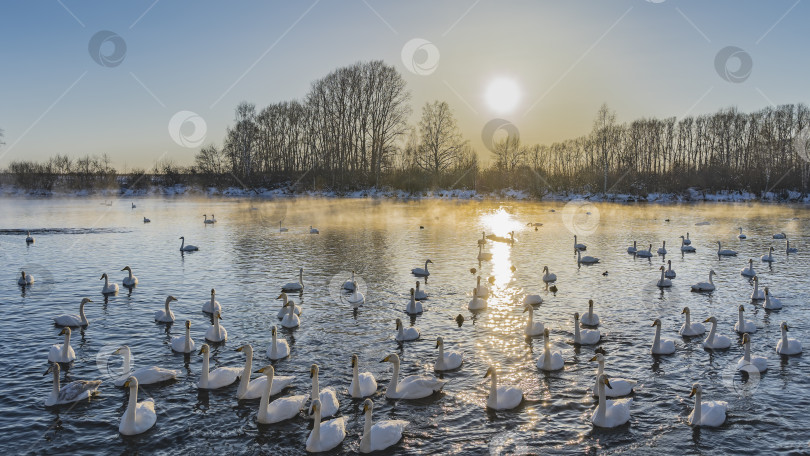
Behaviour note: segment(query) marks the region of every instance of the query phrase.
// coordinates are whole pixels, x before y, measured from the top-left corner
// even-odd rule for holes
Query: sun
[[[485,92],[485,99],[488,106],[493,110],[499,113],[509,113],[514,109],[520,100],[521,94],[520,88],[517,83],[513,79],[506,77],[500,77],[491,81],[488,85]]]

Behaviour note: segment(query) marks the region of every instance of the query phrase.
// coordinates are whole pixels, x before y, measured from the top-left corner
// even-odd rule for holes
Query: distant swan
[[[432,263],[433,262],[429,259],[425,260],[425,264],[424,268],[415,268],[411,270],[411,273],[416,276],[423,277],[429,276],[430,274],[428,270],[428,264]]]
[[[257,419],[258,422],[264,424],[271,424],[287,420],[296,417],[304,406],[308,396],[306,395],[299,395],[282,397],[277,399],[272,402],[269,400],[275,377],[274,373],[274,369],[272,365],[268,365],[258,371],[266,376],[267,380],[262,394]]]
[[[737,252],[733,250],[727,249],[723,249],[720,241],[717,241],[718,247],[718,248],[717,252],[718,256],[736,256]]]
[[[55,344],[51,346],[48,357],[48,361],[56,363],[70,363],[76,359],[75,351],[73,349],[70,345],[71,330],[69,327],[65,327],[58,335],[64,335],[64,340],[63,344]]]
[[[353,353],[351,362],[352,372],[352,380],[349,387],[349,392],[352,397],[356,399],[367,397],[376,393],[378,387],[375,377],[369,372],[359,372],[359,359],[357,355]]]
[[[354,291],[350,294],[347,300],[355,309],[365,304],[365,297],[363,293],[359,292],[357,285],[355,284]]]
[[[159,310],[155,312],[154,317],[155,321],[160,322],[174,322],[175,318],[173,313],[170,308],[170,302],[178,300],[171,295],[166,298],[163,310]]]
[[[591,421],[595,426],[605,428],[611,428],[623,425],[630,419],[630,407],[633,402],[631,398],[608,400],[606,397],[605,388],[613,388],[606,374],[602,374],[597,382],[598,386],[598,404],[596,410],[592,413]]]
[[[312,227],[314,226],[310,226],[309,233],[312,234],[319,234],[319,230],[315,228]]]
[[[534,309],[531,304],[527,304],[524,308],[524,313],[528,312],[529,314],[528,321],[524,331],[524,335],[532,337],[533,336],[538,336],[543,334],[545,328],[543,322],[533,322],[533,315]]]
[[[21,277],[17,280],[18,285],[23,286],[31,285],[34,283],[34,279],[33,275],[29,274],[26,274],[25,271],[21,271]]]
[[[652,257],[652,252],[651,250],[652,246],[650,243],[649,246],[647,250],[638,250],[636,254],[638,257],[643,258],[648,258]]]
[[[242,400],[247,400],[260,398],[265,390],[268,379],[265,375],[251,380],[253,351],[251,344],[246,344],[237,348],[236,351],[245,353],[246,358],[244,367],[241,372],[240,377],[240,382],[237,391],[237,399]],[[290,376],[276,376],[274,380],[270,394],[274,395],[278,394],[292,383],[295,377]]]
[[[218,389],[233,384],[241,374],[242,369],[234,367],[220,367],[209,372],[209,359],[210,349],[207,344],[203,344],[199,353],[203,355],[203,361],[201,377],[198,383],[198,388],[203,389]]]
[[[381,362],[391,362],[393,365],[393,372],[391,381],[385,392],[386,398],[397,399],[421,399],[432,395],[440,391],[447,382],[446,380],[440,380],[428,375],[411,375],[399,380],[400,366],[400,360],[398,355],[394,353],[385,357]]]
[[[203,303],[202,311],[206,313],[210,313],[221,312],[222,309],[220,304],[215,298],[216,293],[214,288],[212,288],[210,294],[210,300]]]
[[[143,223],[149,223],[152,221],[149,218],[145,217],[143,217]]]
[[[352,273],[351,278],[343,283],[342,288],[342,289],[351,291],[355,290],[356,287],[355,282],[355,271],[352,271]]]
[[[483,245],[487,243],[486,233],[484,232],[482,232],[482,238],[477,241],[477,242],[479,245]]]
[[[772,296],[769,291],[769,287],[764,287],[765,301],[763,308],[770,310],[777,310],[782,308],[782,304],[780,300]]]
[[[696,251],[696,249],[692,246],[686,243],[686,239],[682,236],[680,237],[682,240],[681,251],[685,253],[692,253]]]
[[[713,282],[712,277],[717,274],[712,270],[710,270],[709,275],[709,282],[699,282],[691,286],[691,291],[696,292],[710,292],[715,290],[715,286]]]
[[[598,329],[580,329],[579,318],[580,318],[579,313],[574,312],[574,345],[592,345],[597,343],[600,341],[601,335]]]
[[[773,234],[772,238],[775,239],[786,239],[786,234],[783,232],[779,232],[781,233],[777,233]]]
[[[315,453],[328,451],[338,446],[344,440],[346,435],[344,417],[338,417],[322,423],[321,420],[321,402],[316,399],[312,401],[309,412],[314,418],[314,423],[313,428],[306,441],[306,451]]]
[[[110,283],[106,273],[103,273],[100,279],[106,281],[102,289],[102,294],[113,294],[117,293],[119,289],[117,283]]]
[[[416,281],[415,295],[414,296],[416,300],[423,300],[428,298],[427,294],[424,290],[420,289],[420,282]]]
[[[605,389],[605,395],[608,397],[619,397],[626,396],[633,393],[633,389],[637,383],[636,381],[623,378],[612,377],[611,388]],[[599,396],[599,379],[605,372],[605,358],[603,354],[598,353],[589,361],[598,361],[598,366],[596,378],[592,392],[594,396]]]
[[[45,402],[45,406],[50,406],[71,403],[86,399],[98,394],[97,388],[103,382],[99,380],[90,381],[80,380],[73,381],[66,384],[62,388],[60,385],[60,367],[58,363],[54,363],[49,366],[44,375],[49,373],[53,373],[53,387],[51,393]]]
[[[673,279],[676,277],[676,273],[671,267],[671,260],[667,260],[667,269],[665,273],[665,277],[669,279]]]
[[[666,247],[665,249],[666,243],[664,240],[661,248],[658,248],[657,253],[661,255],[665,255],[667,252]]]
[[[334,416],[339,410],[339,401],[336,392],[333,388],[329,387],[321,389],[319,383],[319,366],[316,364],[312,364],[310,370],[310,375],[312,382],[310,397],[312,401],[318,400],[322,403],[321,415],[324,417]]]
[[[656,331],[651,349],[651,353],[655,355],[669,355],[675,353],[675,346],[674,341],[667,339],[661,339],[661,321],[658,319],[656,319],[651,326],[656,327]]]
[[[138,283],[138,278],[134,276],[133,275],[131,268],[129,266],[126,266],[120,270],[123,271],[128,271],[128,276],[124,278],[122,283],[126,287],[133,287],[137,285]]]
[[[788,326],[786,322],[782,322],[780,327],[781,329],[781,337],[776,346],[776,352],[781,355],[794,355],[802,353],[802,347],[801,342],[796,339],[788,338],[787,333],[789,330]]]
[[[286,314],[289,313],[289,309],[287,309],[287,303],[289,302],[288,295],[283,291],[276,299],[282,299],[282,306],[277,313],[277,318],[283,319]],[[302,311],[301,307],[297,305],[293,305],[294,313],[300,317]]]
[[[586,250],[587,248],[588,247],[584,244],[580,243],[577,242],[577,237],[578,236],[574,235],[574,249],[579,250]]]
[[[739,231],[739,235],[737,237],[740,239],[746,239],[747,237],[744,233],[743,235],[743,230],[740,226]]]
[[[408,421],[402,420],[383,420],[372,425],[372,417],[373,403],[370,399],[366,399],[363,404],[364,422],[364,426],[359,448],[360,453],[368,453],[383,450],[392,446],[401,440],[404,427],[408,425]]]
[[[483,245],[479,244],[479,251],[478,256],[477,258],[479,262],[482,261],[487,261],[492,259],[492,253],[484,252],[483,251]]]
[[[212,342],[222,342],[227,340],[227,331],[224,326],[220,325],[220,319],[222,319],[220,311],[213,314],[213,323],[207,330],[205,335],[205,339]]]
[[[788,254],[793,253],[797,253],[799,249],[790,247],[789,240],[786,239],[786,253]]]
[[[756,325],[753,321],[745,320],[743,316],[744,310],[744,306],[740,305],[738,308],[738,320],[734,327],[735,331],[741,334],[746,333],[753,333],[757,331]]]
[[[488,298],[490,292],[489,288],[485,285],[481,285],[481,278],[480,274],[477,278],[477,284],[475,290],[475,295],[484,299]]]
[[[692,323],[690,316],[690,311],[689,307],[684,307],[682,314],[685,314],[685,322],[679,330],[679,334],[686,337],[703,335],[705,332],[705,328],[703,324],[698,322]]]
[[[564,361],[561,352],[557,350],[552,350],[550,345],[549,328],[544,328],[544,349],[537,361],[537,367],[545,371],[554,371],[563,369],[564,365]]]
[[[304,288],[303,281],[303,269],[302,266],[299,270],[299,282],[289,282],[281,287],[282,292],[302,292]]]
[[[181,353],[192,353],[195,349],[195,344],[194,340],[190,337],[190,320],[186,320],[185,325],[185,334],[183,335],[176,336],[172,338],[171,346],[173,351]]]
[[[773,256],[773,251],[774,251],[773,247],[769,247],[769,253],[761,256],[761,261],[764,262],[775,262],[775,258]]]
[[[60,315],[60,316],[54,318],[54,321],[57,326],[76,327],[87,326],[89,322],[86,317],[84,311],[85,304],[93,301],[88,298],[83,298],[79,307],[79,315],[71,314]]]
[[[756,272],[753,267],[753,260],[749,258],[748,266],[742,269],[740,273],[743,276],[748,277],[752,277],[756,276]]]
[[[751,339],[749,333],[742,334],[742,343],[744,346],[744,354],[738,362],[737,365],[737,369],[749,373],[753,373],[753,369],[758,373],[766,372],[767,368],[767,358],[760,356],[755,356],[751,354]]]
[[[34,237],[31,236],[30,231],[27,232],[26,243],[34,243],[35,241]]]
[[[582,257],[581,255],[581,251],[577,249],[577,260],[578,264],[585,264],[587,265],[599,263],[599,258],[588,256]]]
[[[132,376],[122,385],[129,388],[129,402],[119,425],[119,432],[124,435],[137,435],[147,431],[154,426],[156,419],[155,406],[154,402],[151,398],[137,403],[137,399],[139,384],[138,379]]]
[[[544,266],[543,270],[544,274],[542,278],[542,280],[546,283],[548,283],[553,282],[557,280],[557,278],[556,274],[550,273],[548,266]]]
[[[695,397],[695,403],[693,411],[688,417],[688,423],[693,426],[697,426],[716,427],[722,425],[726,419],[726,412],[728,407],[728,403],[723,401],[712,401],[702,402],[702,387],[696,382],[692,388],[690,393],[690,397]]]
[[[491,377],[490,389],[487,398],[487,408],[495,410],[509,410],[517,407],[523,402],[523,392],[520,388],[511,386],[498,386],[498,375],[496,367],[490,366],[485,374],[484,378]]]
[[[523,302],[524,305],[538,305],[543,303],[543,299],[542,296],[535,294],[529,294],[524,297]]]
[[[180,251],[185,252],[193,251],[197,251],[200,249],[196,246],[192,245],[185,245],[185,240],[184,236],[180,236],[182,237],[178,238],[182,240],[181,244]]]
[[[691,245],[691,241],[689,237],[689,233],[687,232],[685,239],[682,235],[681,238],[683,239],[682,243],[685,245]]]
[[[443,338],[439,336],[436,343],[436,347],[439,351],[438,357],[434,364],[434,371],[444,371],[456,369],[462,366],[463,358],[462,353],[455,351],[449,351],[445,352]]]
[[[282,226],[282,222],[284,221],[279,221],[279,232],[288,232],[288,228]]]
[[[478,296],[476,288],[472,288],[472,297],[468,304],[468,310],[475,311],[479,310],[483,310],[487,308],[487,301],[483,298]]]
[[[581,321],[582,325],[589,326],[598,326],[600,323],[599,315],[593,312],[594,303],[592,299],[589,299],[588,306],[588,311],[582,315]]]
[[[659,271],[660,269],[660,278],[657,282],[657,286],[661,288],[667,288],[672,286],[672,283],[670,279],[666,278],[665,277],[665,268],[664,266],[660,266]]]
[[[638,250],[637,249],[637,242],[635,241],[633,241],[633,246],[627,248],[627,253],[632,254],[636,254]]]
[[[145,385],[153,384],[173,380],[179,375],[180,371],[167,369],[155,366],[138,368],[132,371],[131,362],[131,350],[127,345],[123,345],[114,351],[113,354],[120,354],[123,358],[123,363],[122,368],[123,374],[112,382],[117,386],[124,386],[126,381],[132,378],[136,378],[140,384]]]
[[[422,303],[415,299],[415,289],[411,287],[410,292],[410,298],[405,310],[407,314],[411,315],[415,315],[419,314],[423,312],[423,308]]]
[[[281,321],[282,326],[289,329],[294,328],[300,326],[300,317],[295,314],[295,306],[294,301],[290,300],[285,305],[287,312],[284,316]]]
[[[212,219],[208,219],[207,216],[207,214],[204,214],[204,223],[207,224],[212,224],[216,222],[217,221],[213,219],[213,217],[212,215]]]
[[[287,341],[284,337],[279,338],[277,334],[277,328],[274,324],[271,329],[271,343],[267,351],[267,357],[274,361],[285,358],[290,355],[290,348]]]
[[[757,276],[754,276],[753,279],[754,284],[754,288],[750,298],[752,301],[763,300],[765,299],[765,295],[763,291],[759,289],[758,284],[758,280],[759,280]]]
[[[716,317],[712,316],[703,321],[706,323],[711,323],[712,325],[709,334],[702,344],[705,349],[728,349],[731,345],[731,339],[725,335],[716,335],[717,323]]]

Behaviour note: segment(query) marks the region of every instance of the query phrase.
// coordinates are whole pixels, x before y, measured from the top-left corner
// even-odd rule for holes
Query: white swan
[[[708,282],[699,282],[691,286],[691,291],[696,292],[710,292],[715,290],[715,285],[714,285],[712,277],[717,274],[711,269],[709,273],[709,278]]]
[[[609,400],[606,398],[605,387],[612,388],[612,387],[607,375],[602,374],[597,382],[598,386],[598,405],[591,418],[591,422],[597,427],[610,428],[616,427],[624,424],[630,420],[630,407],[633,403],[631,398]]]
[[[477,278],[476,286],[475,291],[475,295],[482,298],[487,299],[489,295],[490,291],[488,287],[484,284],[483,286],[481,283],[481,278],[480,274]]]
[[[712,316],[704,320],[704,324],[710,322],[712,325],[709,334],[702,344],[705,349],[728,349],[731,345],[731,339],[725,335],[716,335],[717,322],[716,317]]]
[[[492,253],[486,252],[483,251],[483,245],[479,244],[479,252],[477,258],[479,262],[483,261],[487,261],[492,259]]]
[[[673,340],[661,338],[661,321],[658,319],[656,319],[651,326],[655,326],[656,330],[651,350],[652,355],[669,355],[675,353],[675,344]]]
[[[663,265],[659,267],[660,273],[660,278],[657,282],[657,286],[661,288],[667,288],[672,286],[672,283],[670,279],[666,278],[665,277],[665,268]]]
[[[592,345],[597,343],[601,340],[601,335],[599,329],[580,329],[580,316],[578,312],[574,312],[574,344],[579,345]]]
[[[286,284],[282,286],[281,291],[284,292],[302,292],[304,288],[303,281],[303,268],[299,268],[299,282],[291,282]]]
[[[728,403],[723,401],[712,401],[702,402],[702,387],[696,382],[692,388],[690,393],[690,397],[695,397],[695,405],[693,410],[688,417],[688,423],[693,426],[697,426],[716,427],[721,425],[725,422]]]
[[[533,322],[533,313],[534,309],[531,304],[527,304],[524,308],[524,313],[528,312],[529,316],[526,328],[524,330],[524,334],[529,337],[542,335],[544,332],[544,324],[541,322]]]
[[[775,239],[786,239],[786,234],[783,232],[779,232],[781,233],[777,233],[773,234],[772,238]]]
[[[33,275],[29,274],[26,274],[25,271],[21,271],[21,277],[17,280],[18,285],[23,286],[31,285],[34,283],[34,279]]]
[[[175,318],[173,313],[170,308],[170,302],[178,300],[171,295],[166,298],[163,310],[159,310],[155,312],[154,317],[155,321],[160,322],[174,322]]]
[[[119,289],[117,283],[113,283],[109,282],[107,274],[103,273],[100,279],[105,281],[104,285],[102,289],[102,294],[114,294],[118,293]]]
[[[765,372],[767,369],[767,359],[764,357],[751,355],[751,342],[750,335],[746,333],[747,334],[743,334],[741,343],[744,345],[744,354],[737,364],[737,370],[753,373],[754,369],[758,373]]]
[[[129,266],[126,266],[120,270],[123,271],[128,271],[128,276],[124,278],[122,282],[123,286],[131,288],[138,284],[138,278],[133,275],[132,270]]]
[[[537,367],[545,371],[554,371],[562,369],[564,366],[564,361],[561,353],[556,350],[552,351],[550,344],[549,329],[545,327],[544,332],[544,349],[537,361]]]
[[[71,329],[68,327],[64,327],[58,335],[64,335],[64,342],[61,344],[56,344],[52,345],[49,351],[48,360],[49,362],[58,363],[69,363],[75,360],[76,356],[74,350],[70,345]]]
[[[496,367],[490,366],[485,374],[484,378],[491,377],[490,389],[487,398],[487,408],[495,410],[509,410],[517,407],[523,402],[523,392],[520,388],[511,386],[498,386],[498,376]]]
[[[680,237],[682,241],[681,247],[681,251],[687,253],[692,253],[696,251],[695,247],[691,246],[690,244],[686,243],[687,239],[686,239],[682,236],[680,236]]]
[[[407,314],[414,315],[419,314],[423,312],[423,307],[421,302],[415,299],[415,289],[411,287],[410,292],[410,299],[407,305],[405,310]]]
[[[599,258],[588,256],[582,257],[581,255],[581,251],[577,249],[577,260],[578,264],[585,264],[587,265],[599,263]]]
[[[749,258],[748,266],[744,267],[741,271],[740,274],[743,276],[748,277],[752,277],[756,276],[756,272],[753,267],[753,260]]]
[[[773,247],[769,247],[769,253],[761,256],[761,261],[764,262],[775,262],[775,258],[773,256],[773,251],[774,251]]]
[[[369,372],[359,372],[359,359],[357,355],[353,353],[351,362],[352,372],[352,380],[349,387],[349,392],[352,397],[356,399],[367,397],[376,393],[378,387],[375,377]]]
[[[124,435],[137,435],[147,431],[156,423],[155,403],[151,398],[137,403],[137,395],[139,386],[138,379],[134,377],[131,377],[122,385],[129,388],[129,400],[128,405],[119,425],[119,432]]]
[[[54,321],[57,326],[76,327],[87,326],[89,322],[86,317],[84,311],[85,304],[93,301],[88,298],[83,298],[79,307],[79,315],[71,314],[65,314],[54,318]]]
[[[739,231],[738,239],[746,239],[747,237],[744,233],[743,235],[743,230],[740,226],[739,229],[738,227]]]
[[[600,323],[599,315],[593,312],[593,308],[594,304],[592,299],[589,299],[588,306],[588,311],[582,315],[581,320],[582,325],[587,326],[598,326]]]
[[[544,274],[542,278],[542,280],[546,283],[548,283],[553,282],[557,280],[557,278],[556,274],[550,273],[548,266],[544,266],[543,270]]]
[[[90,398],[98,393],[97,387],[103,382],[100,380],[95,380],[91,381],[79,380],[68,383],[60,388],[60,368],[58,362],[50,365],[44,375],[49,373],[53,373],[53,387],[51,393],[45,402],[45,406],[50,406],[62,404],[66,404]]]
[[[237,348],[236,351],[245,353],[246,358],[245,365],[240,375],[240,382],[237,391],[237,399],[244,400],[256,399],[261,397],[266,387],[266,383],[268,380],[267,376],[261,376],[251,381],[253,350],[251,344],[246,344]],[[270,395],[275,395],[279,393],[290,385],[295,378],[291,376],[275,376]]]
[[[681,237],[683,240],[683,242],[682,243],[686,245],[691,245],[691,241],[689,237],[689,233],[687,232],[685,239],[682,235]]]
[[[420,289],[420,282],[416,281],[415,295],[414,296],[416,300],[423,300],[428,298],[427,294],[424,290]]]
[[[355,282],[355,287],[353,292],[348,296],[347,300],[355,309],[365,304],[365,297],[363,293],[359,292],[359,291],[357,286]]]
[[[321,417],[329,417],[335,415],[339,409],[339,402],[337,398],[336,392],[333,388],[329,387],[322,389],[319,386],[319,366],[316,364],[312,364],[310,371],[310,375],[312,382],[310,398],[313,402],[317,400],[321,403]]]
[[[222,308],[219,302],[215,298],[215,293],[216,293],[213,287],[210,294],[210,300],[203,303],[202,310],[205,313],[210,313],[212,314],[216,312],[221,312]]]
[[[262,394],[257,418],[259,423],[266,424],[271,424],[287,420],[296,417],[303,407],[307,399],[307,395],[299,395],[282,397],[277,399],[272,402],[269,401],[274,382],[274,370],[273,366],[269,365],[257,371],[265,375],[267,379]]]
[[[468,310],[475,311],[483,310],[487,308],[487,300],[477,295],[476,288],[472,288],[472,297],[468,304]]]
[[[649,246],[647,250],[638,250],[636,254],[639,257],[644,258],[648,258],[652,257],[652,252],[651,250],[652,246],[650,243]]]
[[[176,379],[180,372],[175,370],[166,369],[155,366],[139,368],[132,371],[131,362],[131,349],[126,345],[122,345],[111,354],[120,354],[123,358],[123,364],[122,369],[123,375],[114,380],[114,385],[119,387],[124,386],[127,380],[133,377],[137,379],[140,384],[145,385],[158,383]]]
[[[758,277],[754,275],[753,280],[754,284],[754,288],[752,294],[750,298],[752,301],[763,300],[765,299],[765,295],[763,291],[758,289]]]
[[[529,294],[524,297],[523,302],[524,305],[539,305],[543,303],[543,299],[542,296],[535,294]]]
[[[212,342],[222,342],[227,340],[227,331],[224,326],[221,325],[219,321],[222,319],[220,311],[213,314],[213,323],[207,330],[205,335],[205,339]]]
[[[30,231],[27,232],[26,243],[34,243],[35,241],[34,237],[31,236]]]
[[[202,344],[199,354],[203,354],[203,362],[200,380],[198,383],[198,388],[203,389],[218,389],[233,384],[241,374],[242,369],[234,367],[220,367],[209,372],[209,359],[210,349],[207,344]]]
[[[667,254],[666,245],[666,241],[661,241],[663,242],[662,247],[661,247],[657,249],[657,253],[660,255],[665,255]]]
[[[776,346],[776,352],[781,355],[794,355],[802,353],[802,346],[800,341],[792,338],[788,338],[787,333],[789,330],[788,326],[786,322],[782,322],[780,326],[781,330],[781,337]]]
[[[430,274],[428,270],[428,264],[430,264],[433,262],[429,259],[425,260],[425,264],[424,268],[415,268],[411,270],[411,273],[416,276],[423,277],[429,276]]]
[[[434,371],[445,371],[457,369],[463,364],[463,355],[461,352],[453,351],[449,351],[445,352],[444,347],[443,337],[439,336],[436,343],[436,347],[439,351],[438,357],[434,364]]]
[[[393,399],[418,399],[430,396],[435,393],[439,392],[447,382],[428,375],[411,375],[399,380],[400,366],[400,360],[398,355],[394,353],[385,357],[381,362],[391,362],[393,365],[393,372],[391,381],[385,392],[386,397]]]
[[[355,290],[356,286],[355,281],[355,271],[352,271],[352,275],[350,280],[344,282],[342,286],[342,289],[346,290],[351,291]]]
[[[309,412],[314,419],[314,423],[313,428],[306,442],[306,451],[315,453],[328,451],[338,446],[344,440],[346,435],[344,417],[338,417],[322,423],[321,420],[321,403],[318,399],[312,401]]]
[[[300,326],[300,317],[295,314],[295,307],[294,301],[290,300],[285,305],[287,312],[284,316],[281,321],[282,326],[289,329],[294,328]]]
[[[665,273],[665,277],[669,279],[673,279],[676,277],[676,273],[671,267],[671,260],[667,260],[667,269]]]
[[[578,236],[574,235],[574,249],[579,250],[586,250],[587,248],[588,247],[584,244],[580,243],[577,242],[577,237]]]
[[[195,349],[195,344],[194,340],[190,337],[190,320],[186,320],[185,325],[185,335],[174,336],[172,339],[171,346],[173,351],[181,353],[192,353]]]
[[[741,334],[748,333],[753,333],[757,331],[756,324],[752,321],[744,319],[743,314],[744,310],[744,306],[740,305],[738,309],[738,320],[734,327],[735,331]]]
[[[404,341],[409,341],[418,339],[420,336],[420,332],[416,327],[412,327],[404,328],[401,320],[398,317],[396,320],[396,329],[397,331],[396,340],[401,342]]]
[[[769,287],[764,287],[765,302],[763,308],[770,310],[777,310],[782,308],[782,304],[780,300],[772,296],[769,291]]]
[[[360,443],[359,450],[362,453],[368,453],[383,450],[396,444],[401,440],[404,427],[408,425],[408,421],[402,420],[386,420],[380,421],[375,424],[372,423],[372,417],[373,403],[370,399],[366,399],[363,404],[364,421],[364,428]]]
[[[727,249],[723,249],[720,241],[717,241],[718,246],[717,255],[720,256],[737,256],[737,252],[733,250]]]
[[[629,395],[633,393],[633,389],[637,383],[636,381],[623,378],[612,377],[611,386],[612,387],[605,390],[605,395],[608,397],[620,397]],[[603,354],[598,353],[589,361],[598,361],[598,365],[596,378],[592,392],[593,396],[599,397],[599,380],[602,375],[605,374],[605,358]]]
[[[312,234],[319,234],[319,230],[315,228],[312,227],[314,226],[310,226],[309,233]]]
[[[274,324],[271,329],[271,342],[267,350],[267,357],[274,361],[285,358],[290,355],[290,348],[287,341],[284,337],[279,338],[277,334],[277,328]]]
[[[679,334],[686,337],[703,335],[705,332],[705,328],[703,324],[698,322],[692,323],[690,316],[691,313],[689,307],[685,307],[681,313],[681,314],[685,314],[685,322],[679,330]]]
[[[786,253],[788,254],[793,253],[797,253],[799,249],[790,247],[789,240],[786,239]]]
[[[635,241],[633,241],[633,246],[627,248],[627,253],[632,254],[636,254],[638,251],[637,246],[637,242]]]
[[[185,245],[185,240],[184,236],[180,236],[182,237],[178,238],[182,240],[180,250],[181,252],[198,251],[199,249],[198,247],[190,244],[189,245]]]
[[[277,314],[277,318],[283,319],[286,314],[289,313],[289,309],[287,309],[287,303],[289,302],[287,293],[282,292],[276,299],[282,299],[282,305]],[[302,311],[301,307],[297,305],[293,305],[293,311],[296,315],[300,316]]]

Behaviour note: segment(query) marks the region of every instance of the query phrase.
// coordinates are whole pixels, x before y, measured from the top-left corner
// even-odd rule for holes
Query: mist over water
[[[320,364],[320,385],[336,388],[349,435],[333,454],[357,453],[363,424],[362,402],[349,397],[352,352],[360,357],[360,370],[374,373],[380,387],[374,399],[374,419],[403,419],[411,421],[393,454],[513,454],[607,450],[687,454],[724,452],[739,453],[758,448],[807,452],[806,412],[810,407],[808,367],[803,357],[780,358],[774,351],[783,319],[790,324],[790,335],[809,347],[808,210],[802,206],[735,204],[641,205],[434,200],[418,201],[315,199],[152,199],[117,200],[109,207],[94,199],[2,199],[0,229],[0,302],[4,309],[0,355],[7,370],[0,381],[0,423],[9,453],[32,453],[215,452],[301,454],[312,423],[302,417],[272,426],[256,424],[257,401],[236,401],[236,385],[205,393],[197,390],[203,356],[175,354],[168,345],[190,319],[192,337],[200,346],[211,320],[200,308],[215,287],[229,338],[224,344],[211,344],[211,366],[244,366],[244,354],[234,350],[245,342],[254,345],[253,371],[266,364],[271,325],[278,325],[280,286],[294,281],[303,266],[304,292],[290,296],[303,310],[299,329],[278,331],[291,343],[291,357],[275,363],[276,375],[296,376],[289,394],[310,394],[309,365]],[[629,424],[609,431],[591,426],[594,346],[573,346],[573,312],[586,313],[589,299],[594,299],[609,374],[638,380]],[[155,427],[140,436],[122,437],[117,430],[129,396],[113,385],[109,372],[120,368],[121,359],[102,355],[125,343],[131,348],[136,368],[155,365],[182,371],[176,382],[141,387],[139,399],[154,398],[158,415]],[[103,379],[99,397],[75,405],[46,408],[43,404],[51,390],[51,376],[44,377],[50,345],[63,342],[51,318],[76,312],[83,296],[94,300],[84,309],[91,324],[70,338],[78,359],[62,374],[62,381]],[[392,375],[391,364],[378,362],[392,352],[402,358],[402,375],[434,372],[436,336],[444,337],[445,349],[464,352],[464,366],[441,376],[449,381],[441,394],[417,401],[387,401],[383,395]],[[543,347],[542,338],[525,339],[522,299],[527,294],[542,295],[533,317],[551,329],[551,342],[563,346],[564,370],[546,374],[534,365]],[[740,303],[759,329],[752,336],[752,353],[767,357],[769,368],[756,383],[735,373],[743,350],[733,329]],[[693,406],[688,396],[693,382],[702,383],[704,399],[729,401],[728,421],[720,428],[692,429],[685,421]],[[717,316],[719,333],[732,337],[732,348],[714,353],[703,350],[700,338],[679,338],[683,306],[690,306],[694,322]],[[527,400],[514,411],[492,412],[485,409],[489,381],[482,378],[490,365],[498,365],[500,383],[522,387]],[[760,280],[785,304],[783,310],[771,312],[749,302],[753,284],[739,273],[751,257]],[[424,314],[412,319],[403,312],[417,280],[409,272],[431,258]],[[99,278],[105,271],[119,286],[128,264],[141,283],[135,288],[104,299]],[[676,340],[676,354],[656,358],[649,354],[654,318],[662,319],[662,337]],[[487,310],[473,315],[466,307],[478,274],[492,289]],[[339,288],[354,270],[366,304],[354,312]],[[487,242],[493,260],[477,263],[477,241],[484,232],[508,237],[515,230],[515,244]],[[422,339],[400,345],[394,339],[396,317],[421,329]],[[635,239],[640,249],[652,244],[653,253],[665,239],[669,255],[642,259],[625,253]],[[153,322],[169,293],[179,299],[172,306],[177,321],[172,326]],[[574,234],[601,263],[577,268]],[[655,283],[668,259],[677,273],[671,289],[660,290]],[[713,294],[690,293],[690,284],[706,280],[710,269],[717,272]],[[556,294],[541,281],[543,265],[558,276]],[[15,284],[21,268],[35,276],[35,284],[23,290]],[[681,255],[679,236],[688,233],[698,253]],[[784,255],[784,242],[771,237],[783,231],[800,253]],[[773,245],[777,261],[769,266],[758,259]],[[716,241],[740,255],[718,259]],[[179,236],[201,250],[181,255]],[[216,225],[203,224],[203,214],[216,214]],[[23,238],[29,229],[37,242],[27,246]],[[454,319],[459,313],[466,319],[459,328]],[[749,239],[736,239],[741,226]]]

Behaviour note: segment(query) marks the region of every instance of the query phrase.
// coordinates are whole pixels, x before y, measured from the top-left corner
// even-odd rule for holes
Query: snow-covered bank
[[[130,190],[121,189],[75,190],[68,191],[52,190],[27,190],[12,186],[0,186],[0,197],[98,197],[107,198],[174,197],[190,196],[198,197],[264,198],[268,199],[304,197],[319,198],[419,199],[498,200],[537,201],[559,201],[586,200],[594,202],[647,203],[728,202],[810,203],[810,196],[795,191],[775,192],[767,192],[760,195],[744,191],[733,191],[707,192],[694,188],[678,193],[650,193],[645,195],[562,192],[551,192],[540,195],[534,195],[527,191],[508,189],[489,192],[480,192],[464,189],[444,189],[416,192],[400,190],[374,188],[347,192],[331,191],[313,191],[293,192],[288,189],[249,189],[234,187],[219,189],[213,187],[205,188],[178,185],[170,187]]]

